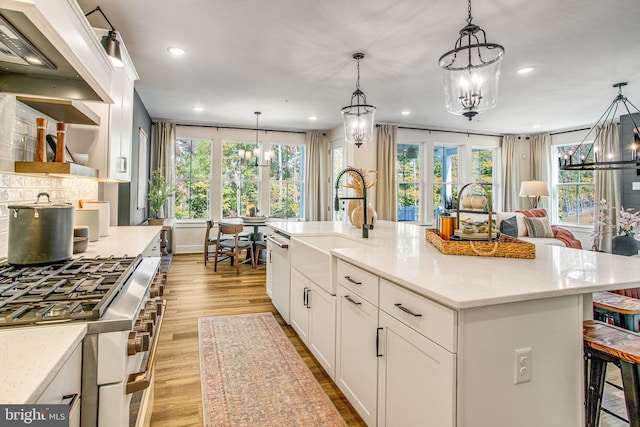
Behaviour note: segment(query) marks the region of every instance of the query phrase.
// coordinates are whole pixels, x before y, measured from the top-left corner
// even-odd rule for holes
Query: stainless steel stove
[[[87,333],[82,345],[81,426],[128,426],[130,419],[130,401],[133,393],[142,392],[152,383],[153,362],[165,307],[162,297],[166,276],[159,275],[160,257],[78,258],[42,266],[13,266],[6,263],[0,264],[0,327],[36,327],[53,323],[80,322],[87,324]]]
[[[77,320],[96,320],[100,318],[140,261],[140,258],[102,258],[88,259],[80,258],[69,261],[34,267],[22,267],[5,264],[0,265],[0,326],[23,325],[52,321]]]

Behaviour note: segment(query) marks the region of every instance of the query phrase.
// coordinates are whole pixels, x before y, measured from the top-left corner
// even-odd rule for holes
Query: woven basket
[[[441,238],[435,229],[426,228],[425,233],[426,239],[436,247],[441,252],[446,255],[486,256],[531,259],[535,259],[535,245],[509,236],[501,233],[496,242],[480,241],[456,241],[454,240],[446,241]]]

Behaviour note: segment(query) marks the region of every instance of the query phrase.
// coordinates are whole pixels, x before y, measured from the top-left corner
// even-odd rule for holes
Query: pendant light
[[[258,111],[253,113],[256,115],[256,134],[255,143],[256,147],[253,151],[249,150],[239,149],[238,152],[238,156],[242,162],[244,162],[246,166],[255,167],[269,167],[274,157],[274,152],[271,150],[264,152],[264,164],[259,163],[260,152],[259,143],[259,116],[262,113]]]
[[[614,83],[613,87],[618,89],[618,94],[595,124],[591,128],[579,144],[563,156],[559,154],[558,161],[560,170],[569,171],[615,170],[632,169],[638,170],[636,175],[640,175],[640,159],[637,152],[640,148],[640,129],[633,115],[639,116],[640,112],[637,107],[622,94],[622,87],[627,86],[627,82]],[[626,160],[620,158],[612,153],[599,151],[595,143],[599,138],[600,133],[605,126],[613,123],[616,118],[618,107],[623,107],[622,112],[626,112],[631,120],[633,127],[633,140],[629,145],[631,153],[630,159]],[[595,142],[586,149],[582,148],[588,140]]]
[[[362,53],[355,53],[351,56],[357,61],[357,75],[356,88],[351,97],[351,104],[341,109],[344,124],[345,138],[347,142],[354,143],[358,148],[364,143],[372,142],[373,132],[374,118],[376,107],[367,104],[366,97],[364,93],[360,90],[360,60],[366,56]]]
[[[496,104],[501,63],[504,53],[504,49],[501,45],[487,42],[485,32],[479,26],[472,24],[471,5],[471,0],[468,0],[468,13],[467,24],[460,31],[454,49],[447,52],[440,57],[439,64],[443,72],[446,107],[451,114],[463,115],[470,120],[479,113],[493,108]]]

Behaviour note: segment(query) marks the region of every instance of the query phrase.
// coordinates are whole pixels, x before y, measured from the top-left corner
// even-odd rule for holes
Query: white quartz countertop
[[[82,340],[86,333],[86,325],[82,324],[56,326],[43,326],[0,330],[0,378],[2,378],[2,387],[0,387],[0,404],[16,404],[35,403],[62,367],[73,351]]]
[[[559,296],[590,293],[597,291],[640,287],[640,258],[623,256],[545,245],[536,245],[536,259],[530,259],[444,255],[425,239],[425,227],[413,224],[378,221],[366,240],[361,237],[362,231],[342,222],[269,222],[268,226],[293,237],[337,234],[360,241],[363,245],[356,248],[336,248],[331,250],[331,254],[388,280],[455,309],[460,309]]]
[[[72,255],[75,257],[83,256],[86,258],[91,258],[99,255],[103,257],[112,256],[121,257],[125,255],[134,257],[143,252],[155,237],[161,230],[163,226],[121,226],[117,227],[110,227],[108,236],[100,237],[96,242],[90,242],[86,252]]]

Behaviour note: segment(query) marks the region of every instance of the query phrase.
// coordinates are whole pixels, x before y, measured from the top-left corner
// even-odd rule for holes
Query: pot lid
[[[63,202],[52,202],[48,193],[43,192],[38,194],[36,201],[32,203],[24,202],[18,202],[22,204],[10,205],[7,207],[10,209],[42,209],[46,208],[71,209],[74,207],[71,203]],[[40,198],[45,195],[48,201],[41,201]]]

